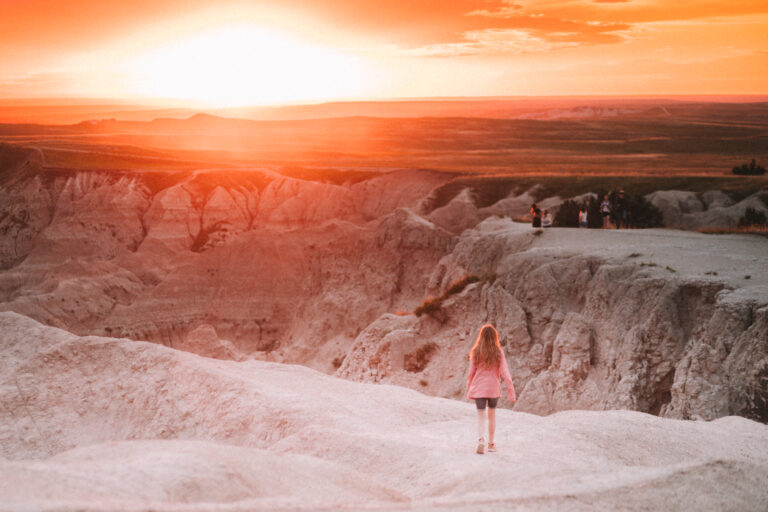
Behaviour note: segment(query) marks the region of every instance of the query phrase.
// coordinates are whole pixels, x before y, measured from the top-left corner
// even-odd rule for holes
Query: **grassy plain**
[[[473,189],[480,204],[488,204],[514,190],[524,190],[541,183],[541,196],[556,194],[566,197],[600,189],[626,188],[641,194],[662,188],[701,191],[719,188],[739,198],[766,186],[766,177],[735,177],[730,168],[756,159],[760,164],[768,161],[768,102],[745,102],[658,100],[577,100],[565,101],[424,102],[338,105],[342,113],[373,112],[381,117],[358,116],[273,121],[226,118],[201,113],[184,118],[160,118],[149,121],[126,119],[89,120],[62,125],[0,123],[0,141],[36,148],[43,154],[43,166],[51,173],[87,169],[124,173],[181,174],[203,169],[232,170],[267,169],[306,179],[338,183],[363,180],[378,173],[402,168],[440,170],[454,177],[435,197],[435,207],[445,203],[466,185]],[[406,116],[409,110],[420,117],[387,117],[387,112]],[[333,114],[331,105],[315,111]]]

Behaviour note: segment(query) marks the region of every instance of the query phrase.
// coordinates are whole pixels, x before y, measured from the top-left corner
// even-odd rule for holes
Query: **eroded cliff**
[[[688,234],[686,240],[675,239],[675,232],[666,232],[661,240],[657,231],[593,232],[574,230],[546,230],[540,234],[506,219],[491,219],[461,235],[453,251],[441,260],[430,278],[434,297],[440,295],[460,276],[479,276],[479,280],[445,299],[437,311],[419,316],[384,315],[361,333],[339,373],[349,378],[404,384],[439,395],[459,398],[464,395],[468,352],[479,325],[489,321],[498,327],[519,393],[515,410],[546,414],[567,409],[632,409],[675,418],[713,418],[736,413],[766,420],[766,375],[768,360],[768,286],[757,274],[766,264],[764,255],[735,270],[715,276],[706,261],[722,266],[717,260],[728,256],[708,245],[706,235]],[[740,255],[759,255],[767,244],[759,238],[734,238],[726,246]],[[418,372],[408,367],[409,357],[422,357]],[[707,248],[710,256],[700,255]]]
[[[404,385],[435,395],[458,398],[464,394],[467,353],[480,324],[492,321],[501,333],[518,391],[517,410],[546,414],[567,409],[631,409],[677,418],[714,418],[735,413],[767,422],[768,330],[768,240],[749,236],[713,236],[667,230],[602,231],[552,228],[539,233],[499,215],[514,215],[529,199],[525,194],[507,198],[490,207],[477,208],[468,190],[437,211],[424,209],[431,192],[451,176],[430,171],[392,171],[373,174],[365,179],[324,183],[287,177],[264,169],[212,170],[163,174],[49,169],[34,150],[4,147],[0,221],[0,310],[13,311],[80,335],[93,334],[147,340],[204,355],[226,359],[263,359],[304,364],[351,379]],[[413,312],[423,301],[443,296],[441,304],[418,317]],[[469,277],[468,284],[456,293],[448,293],[454,283]]]

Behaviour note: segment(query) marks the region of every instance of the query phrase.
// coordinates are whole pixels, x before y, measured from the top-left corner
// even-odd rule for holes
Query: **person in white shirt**
[[[548,227],[552,227],[553,218],[549,210],[544,210],[544,215],[542,221],[542,227],[546,228]]]
[[[587,218],[587,210],[588,209],[584,208],[579,211],[579,226],[581,227],[585,227],[585,229],[588,225]]]
[[[600,210],[603,221],[602,228],[606,229],[610,227],[611,204],[608,195],[604,195],[604,198],[600,206]]]

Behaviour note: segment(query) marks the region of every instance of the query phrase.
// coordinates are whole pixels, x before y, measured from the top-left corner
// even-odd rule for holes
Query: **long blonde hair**
[[[469,358],[477,365],[489,368],[497,365],[501,357],[501,347],[496,329],[492,324],[484,324],[481,329],[478,336],[470,352]]]

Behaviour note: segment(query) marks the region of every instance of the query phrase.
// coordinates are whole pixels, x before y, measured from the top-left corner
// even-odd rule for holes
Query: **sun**
[[[362,96],[365,92],[369,77],[360,58],[336,49],[315,45],[298,37],[267,27],[249,24],[213,28],[164,43],[140,54],[126,58],[122,65],[126,88],[135,96],[151,98],[171,98],[214,107],[279,104],[306,101],[319,101]]]

